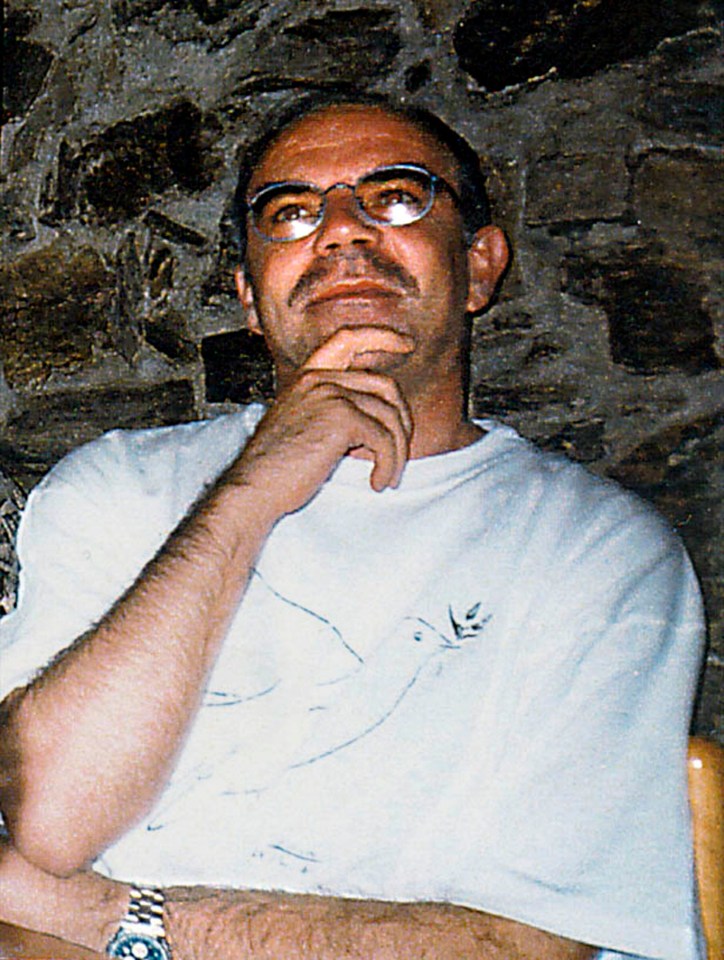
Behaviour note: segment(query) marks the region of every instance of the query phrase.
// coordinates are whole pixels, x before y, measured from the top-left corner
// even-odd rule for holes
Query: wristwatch
[[[108,956],[115,958],[130,958],[130,960],[172,960],[171,950],[166,935],[163,918],[165,897],[160,889],[148,887],[135,887],[131,889],[128,910],[117,931],[108,944],[106,950]]]

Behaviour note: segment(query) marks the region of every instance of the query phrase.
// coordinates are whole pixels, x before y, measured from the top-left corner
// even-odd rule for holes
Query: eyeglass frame
[[[277,181],[266,184],[253,194],[244,204],[253,229],[262,240],[274,243],[289,243],[305,239],[314,234],[323,223],[327,208],[327,195],[335,189],[346,188],[351,190],[358,211],[362,219],[377,227],[388,227],[399,228],[418,222],[429,214],[435,202],[438,184],[447,191],[459,209],[461,205],[461,198],[455,188],[443,177],[430,171],[420,164],[408,163],[397,163],[377,167],[359,177],[353,184],[343,181],[337,182],[324,189],[308,181],[287,180]],[[403,224],[388,223],[374,218],[366,212],[357,195],[357,188],[361,182],[382,172],[395,170],[410,171],[423,175],[430,180],[430,200],[422,213]],[[308,188],[321,198],[321,205],[317,221],[309,232],[299,237],[271,237],[261,231],[255,220],[253,205],[268,192],[285,186]]]

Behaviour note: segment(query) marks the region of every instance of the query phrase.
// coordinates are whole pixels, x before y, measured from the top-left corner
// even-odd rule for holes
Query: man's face
[[[374,368],[392,372],[402,386],[414,392],[441,375],[459,371],[468,293],[468,261],[460,214],[450,193],[441,188],[428,215],[405,226],[377,225],[362,217],[350,189],[339,189],[329,192],[324,220],[310,236],[288,242],[265,241],[252,227],[248,228],[247,271],[250,283],[240,278],[240,296],[250,311],[249,326],[264,333],[276,366],[281,387],[322,343],[342,327],[385,327],[410,336],[415,344],[411,354],[375,354]],[[267,184],[288,180],[308,182],[324,189],[338,183],[354,184],[360,177],[379,167],[402,163],[419,164],[458,188],[455,159],[434,139],[409,122],[377,108],[341,106],[329,108],[305,118],[286,130],[268,151],[252,177],[248,193],[249,198]]]

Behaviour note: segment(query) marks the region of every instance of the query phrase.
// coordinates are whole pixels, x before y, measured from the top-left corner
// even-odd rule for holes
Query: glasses
[[[269,184],[257,192],[247,203],[253,227],[267,241],[288,242],[304,238],[312,234],[321,224],[325,215],[327,196],[331,191],[342,188],[352,190],[360,216],[371,224],[396,227],[408,225],[425,217],[432,208],[438,187],[445,188],[458,206],[461,200],[453,187],[440,177],[421,166],[410,164],[398,164],[378,168],[363,176],[354,184],[338,182],[325,189],[306,182],[286,181]]]

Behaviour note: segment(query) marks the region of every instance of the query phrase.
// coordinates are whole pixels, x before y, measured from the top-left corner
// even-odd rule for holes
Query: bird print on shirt
[[[186,754],[157,813],[165,813],[198,782],[213,778],[220,791],[232,794],[264,791],[288,771],[316,762],[349,747],[375,731],[393,715],[430,663],[450,655],[482,634],[490,618],[479,601],[458,614],[449,607],[440,627],[420,616],[405,616],[364,660],[330,620],[281,593],[255,569],[245,600],[238,613],[241,629],[234,633],[234,642],[222,648],[188,744]]]
[[[476,637],[490,620],[491,615],[480,615],[481,603],[477,603],[458,619],[449,606],[448,613],[453,635],[446,634],[421,617],[405,617],[390,639],[379,645],[367,662],[348,676],[329,686],[327,692],[333,694],[313,708],[320,716],[313,735],[303,744],[304,758],[296,763],[295,767],[314,762],[350,746],[382,725],[399,706],[429,662],[445,652],[459,649],[463,643]]]

